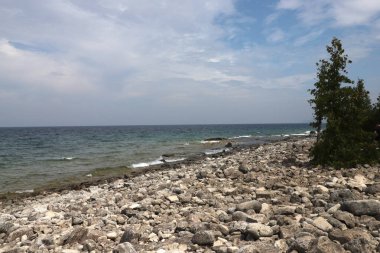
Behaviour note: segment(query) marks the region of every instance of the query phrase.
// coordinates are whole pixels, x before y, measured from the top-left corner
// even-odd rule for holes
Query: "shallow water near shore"
[[[214,154],[226,150],[225,146],[229,141],[234,145],[249,145],[283,138],[290,135],[301,135],[306,134],[311,130],[308,124],[249,124],[245,125],[186,125],[164,126],[112,126],[90,127],[39,127],[17,128],[0,128],[0,193],[22,191],[29,191],[52,183],[57,184],[70,181],[83,179],[98,175],[121,174],[129,168],[139,168],[146,167],[151,165],[181,161],[191,157],[203,154]]]

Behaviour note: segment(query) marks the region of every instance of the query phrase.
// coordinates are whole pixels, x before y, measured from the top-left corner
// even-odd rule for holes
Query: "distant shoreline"
[[[295,135],[275,140],[267,140],[266,142],[258,144],[240,145],[235,145],[230,148],[228,152],[222,152],[214,154],[202,154],[191,156],[184,160],[178,162],[158,164],[140,168],[134,168],[123,166],[124,170],[120,170],[120,172],[115,174],[91,177],[86,178],[84,177],[77,181],[72,183],[61,183],[47,182],[45,186],[38,187],[32,191],[21,191],[0,193],[0,200],[16,200],[21,199],[54,193],[59,193],[74,190],[80,190],[92,186],[111,182],[115,180],[124,178],[125,179],[132,178],[143,174],[147,172],[161,171],[161,170],[165,171],[181,167],[181,165],[191,165],[198,162],[201,162],[209,157],[213,158],[218,157],[222,157],[226,155],[232,155],[243,150],[249,150],[264,144],[303,139],[314,137],[309,136],[299,136]],[[227,143],[228,139],[223,141]]]

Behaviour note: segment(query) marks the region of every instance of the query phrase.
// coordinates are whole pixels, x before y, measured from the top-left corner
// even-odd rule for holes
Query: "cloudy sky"
[[[335,35],[340,38],[353,63],[349,69],[349,75],[352,79],[363,78],[374,100],[380,93],[380,0],[374,0],[145,0],[1,0],[0,5],[0,126],[104,125],[218,123],[265,123],[310,122],[312,115],[307,101],[309,97],[307,90],[314,85],[316,72],[315,62],[326,56],[325,47]]]

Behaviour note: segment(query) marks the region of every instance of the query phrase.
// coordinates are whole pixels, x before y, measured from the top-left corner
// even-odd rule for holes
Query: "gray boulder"
[[[118,245],[117,246],[113,251],[113,253],[137,253],[132,244],[128,242],[123,242],[125,243],[122,243]]]
[[[372,200],[356,200],[343,202],[341,209],[345,211],[347,211],[353,214],[358,216],[363,215],[376,216],[380,216],[380,201],[370,199]]]
[[[195,233],[191,240],[192,242],[192,243],[204,246],[212,246],[214,243],[215,239],[214,235],[212,231],[200,231],[196,233]]]

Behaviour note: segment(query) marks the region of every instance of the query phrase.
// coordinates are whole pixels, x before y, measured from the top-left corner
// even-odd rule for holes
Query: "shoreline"
[[[70,190],[79,190],[84,188],[109,182],[115,180],[124,178],[126,179],[135,177],[150,171],[168,170],[177,168],[182,165],[190,165],[195,162],[204,160],[208,157],[217,157],[241,151],[243,149],[250,149],[261,145],[278,142],[295,139],[312,138],[312,136],[300,135],[295,135],[293,136],[286,136],[281,139],[267,140],[259,143],[251,144],[236,144],[233,139],[224,138],[219,142],[225,142],[225,144],[232,143],[232,146],[228,148],[228,152],[220,152],[213,154],[199,153],[199,154],[190,156],[183,160],[174,162],[165,162],[162,164],[156,164],[143,167],[132,167],[124,166],[118,168],[126,168],[123,172],[113,173],[111,176],[107,175],[86,177],[82,175],[80,180],[73,183],[56,183],[58,180],[51,181],[47,182],[44,186],[29,190],[0,193],[0,200],[15,200],[20,199],[53,193],[58,193]],[[66,181],[70,178],[66,178],[64,180]],[[117,168],[111,168],[114,169],[119,169]]]
[[[219,253],[270,252],[341,252],[380,252],[380,166],[363,165],[356,168],[331,170],[310,166],[308,154],[314,138],[296,138],[298,137],[262,145],[237,148],[230,153],[208,156],[169,167],[157,166],[127,177],[114,178],[91,185],[80,184],[77,189],[69,189],[10,200],[0,200],[0,252],[57,252],[68,253],[91,252],[138,252],[157,253],[214,252]]]

